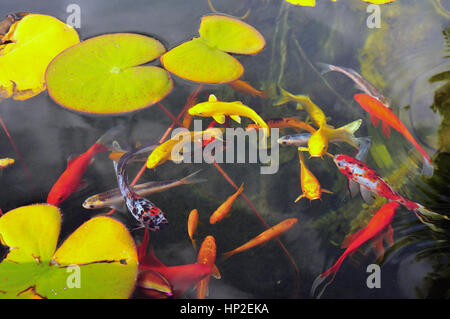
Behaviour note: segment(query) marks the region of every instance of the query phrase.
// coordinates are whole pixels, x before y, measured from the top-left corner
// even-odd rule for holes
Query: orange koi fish
[[[237,253],[242,252],[259,245],[279,236],[289,229],[295,224],[297,223],[298,219],[296,218],[289,218],[268,229],[252,239],[246,243],[231,251],[227,252],[222,255],[224,260],[228,258]]]
[[[370,114],[371,121],[376,128],[380,119],[382,122],[382,130],[385,136],[388,138],[390,137],[390,127],[392,127],[403,135],[408,141],[412,143],[422,156],[423,162],[423,174],[430,176],[432,176],[434,170],[431,158],[429,156],[415,140],[405,126],[395,114],[388,108],[374,97],[366,94],[355,94],[354,98],[366,112]]]
[[[237,91],[248,94],[254,97],[259,96],[257,97],[266,98],[268,97],[268,90],[260,91],[251,86],[251,84],[245,81],[239,80],[238,80],[231,82],[227,84],[234,89],[236,91]]]
[[[73,193],[77,191],[83,183],[82,183],[81,179],[85,172],[88,166],[92,161],[94,156],[99,153],[109,149],[101,143],[107,134],[105,134],[84,153],[72,159],[68,160],[67,167],[66,169],[53,186],[48,195],[47,203],[58,206]]]
[[[300,173],[301,185],[302,193],[295,201],[295,203],[299,201],[303,196],[311,200],[309,201],[320,199],[322,192],[327,193],[333,193],[330,191],[325,189],[321,189],[321,185],[317,179],[310,170],[306,167],[302,153],[302,151],[298,150],[299,159],[301,172]]]
[[[204,240],[199,250],[197,261],[197,264],[201,264],[206,265],[212,269],[214,265],[216,257],[216,245],[214,237],[209,234]],[[204,299],[208,293],[208,289],[210,277],[210,274],[209,274],[197,284],[197,299]]]
[[[393,219],[396,210],[400,204],[394,201],[386,204],[378,210],[369,222],[367,226],[350,237],[344,242],[343,246],[347,246],[347,248],[335,264],[328,270],[322,274],[315,280],[311,289],[311,294],[313,296],[318,286],[324,282],[328,276],[332,275],[331,279],[322,289],[316,298],[320,298],[326,288],[334,279],[341,265],[347,256],[355,252],[362,244],[371,239],[376,238],[378,239],[380,234],[386,230],[389,232],[388,239],[391,245],[392,229],[387,229],[390,225]]]
[[[197,250],[196,246],[196,242],[194,238],[193,237],[198,225],[198,217],[199,219],[198,211],[197,209],[193,209],[190,213],[188,219],[188,233],[189,237],[191,240],[194,250]]]
[[[309,131],[310,133],[314,133],[316,130],[310,125],[294,117],[291,117],[287,118],[277,118],[269,119],[265,120],[265,121],[269,128],[276,128],[283,129],[288,128],[301,129]],[[254,123],[250,123],[246,128],[247,131],[251,129],[259,129],[261,128],[258,124]]]
[[[232,206],[237,197],[242,193],[244,184],[243,182],[242,184],[238,190],[232,195],[228,197],[226,201],[222,203],[210,217],[210,224],[214,224],[228,216]]]

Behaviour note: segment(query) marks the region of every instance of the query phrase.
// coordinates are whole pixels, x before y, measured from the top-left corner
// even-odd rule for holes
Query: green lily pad
[[[176,47],[161,57],[161,61],[166,69],[180,77],[192,81],[206,83],[224,83],[231,82],[241,77],[244,71],[243,67],[238,60],[224,52],[209,46],[200,38],[195,38],[192,40],[184,43]]]
[[[238,19],[222,15],[210,15],[202,17],[202,18],[199,30],[200,37],[212,47],[216,47],[220,50],[232,53],[243,54],[255,54],[263,50],[266,44],[264,37],[252,26]]]
[[[173,83],[167,71],[157,66],[141,66],[157,58],[166,51],[164,47],[159,41],[143,35],[128,33],[117,33],[98,36],[82,42],[64,51],[53,60],[48,67],[46,77],[48,91],[53,100],[62,106],[80,112],[100,114],[111,114],[129,112],[144,108],[156,103],[165,97],[173,89]]]
[[[61,215],[57,207],[46,204],[38,204],[17,208],[7,213],[0,218],[0,232],[2,244],[10,249],[6,256],[0,264],[0,298],[127,298],[133,291],[138,269],[137,256],[134,242],[127,229],[120,222],[108,217],[95,217],[83,224],[71,235],[64,242],[55,252],[60,229]]]
[[[210,15],[202,18],[199,30],[200,37],[197,37],[172,49],[161,57],[161,62],[168,71],[184,79],[204,83],[217,84],[233,82],[242,76],[244,69],[237,59],[225,52],[244,54],[255,54],[262,50],[265,46],[265,41],[263,36],[254,28],[238,19],[222,15]]]

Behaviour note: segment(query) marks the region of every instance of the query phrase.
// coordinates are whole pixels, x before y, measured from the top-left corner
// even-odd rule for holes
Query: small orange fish
[[[251,86],[251,84],[245,81],[239,80],[237,80],[227,84],[231,87],[236,91],[237,91],[248,94],[254,97],[258,96],[259,97],[263,98],[267,98],[268,96],[269,91],[267,90],[262,91],[258,90]]]
[[[216,257],[216,245],[214,237],[209,234],[204,240],[199,250],[197,261],[197,264],[207,265],[212,269],[214,265]],[[210,277],[209,273],[205,278],[200,281],[196,286],[197,290],[197,299],[204,299],[208,293],[208,289]]]
[[[259,245],[279,236],[289,229],[295,224],[297,223],[298,219],[296,218],[289,218],[268,229],[246,243],[233,250],[223,254],[223,258],[226,259],[237,253],[242,252]]]
[[[194,248],[194,250],[197,250],[196,243],[195,239],[193,237],[198,225],[198,217],[199,217],[197,209],[193,209],[190,213],[188,219],[188,234]]]
[[[291,117],[287,118],[274,118],[265,120],[265,121],[269,128],[277,128],[281,129],[290,128],[307,130],[308,132],[313,133],[317,130],[312,127],[312,126],[294,117]],[[258,129],[262,127],[254,123],[250,123],[246,128],[246,130],[254,129]]]
[[[331,194],[332,192],[325,189],[321,189],[321,185],[317,179],[310,170],[306,167],[302,153],[302,151],[298,150],[299,159],[301,172],[300,174],[302,194],[294,201],[297,202],[302,198],[305,197],[311,200],[320,199],[322,192]]]
[[[210,219],[210,224],[214,224],[228,216],[232,206],[237,197],[242,193],[244,184],[243,182],[242,184],[238,190],[232,195],[228,197],[226,201],[221,204],[211,216]]]
[[[107,150],[107,148],[98,141],[97,141],[84,153],[73,159],[68,161],[67,168],[62,174],[53,186],[48,195],[47,203],[58,206],[73,193],[77,191],[82,183],[81,179],[88,166],[91,162],[94,156],[99,153]]]

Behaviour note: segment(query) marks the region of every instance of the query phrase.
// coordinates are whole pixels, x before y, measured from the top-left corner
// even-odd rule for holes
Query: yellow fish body
[[[269,127],[265,122],[254,110],[247,106],[243,104],[239,101],[229,102],[218,101],[216,97],[212,94],[211,94],[208,101],[197,104],[188,110],[189,115],[195,115],[205,117],[213,117],[215,121],[222,125],[225,121],[225,116],[228,116],[236,122],[241,123],[240,115],[249,118],[254,122],[260,127],[262,128],[265,135],[265,138],[269,136]]]
[[[321,185],[317,179],[309,169],[305,165],[303,156],[301,150],[298,150],[299,159],[301,172],[300,173],[301,184],[302,194],[294,201],[297,202],[302,198],[305,197],[311,200],[320,199],[322,192],[327,193],[333,193],[325,189],[321,189]]]
[[[176,161],[178,162],[183,160],[183,156],[178,152],[172,152],[175,147],[182,143],[193,141],[200,141],[204,136],[209,138],[214,137],[220,139],[223,133],[224,129],[218,128],[211,128],[204,131],[184,131],[177,134],[173,137],[165,142],[156,147],[149,156],[146,164],[148,169],[154,168],[164,163],[169,160]]]
[[[360,119],[350,123],[337,129],[332,126],[327,124],[327,119],[325,114],[307,95],[294,95],[282,89],[281,88],[282,95],[281,100],[275,105],[280,105],[292,101],[299,103],[297,109],[305,109],[309,115],[314,124],[318,127],[317,131],[313,132],[311,137],[308,141],[308,148],[299,148],[303,151],[308,151],[311,157],[321,157],[326,154],[331,155],[327,152],[328,146],[330,140],[341,140],[358,149],[358,144],[354,134],[359,128],[363,120]]]

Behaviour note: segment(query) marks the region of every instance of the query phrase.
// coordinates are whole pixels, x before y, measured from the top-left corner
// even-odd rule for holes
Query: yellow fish
[[[11,158],[2,158],[4,159],[0,159],[0,171],[9,166],[13,164],[14,164],[15,160]]]
[[[305,197],[311,200],[320,199],[322,192],[331,194],[332,192],[325,189],[321,189],[321,185],[317,179],[310,170],[306,167],[302,153],[302,152],[299,148],[298,152],[301,172],[300,173],[301,184],[302,194],[294,201],[297,202],[302,198]]]
[[[211,94],[207,102],[198,103],[187,111],[191,115],[195,115],[205,117],[213,117],[217,123],[222,124],[225,122],[225,116],[228,116],[232,119],[238,123],[241,123],[241,116],[243,116],[251,119],[263,129],[264,135],[264,144],[266,139],[269,135],[269,127],[265,122],[254,110],[247,106],[243,104],[239,101],[229,102],[218,101],[215,95]]]
[[[350,123],[337,129],[332,126],[327,124],[327,119],[323,111],[306,95],[294,95],[282,89],[281,88],[282,96],[279,102],[274,105],[284,104],[290,101],[298,102],[298,109],[305,109],[313,122],[318,128],[318,130],[314,132],[308,142],[308,148],[299,148],[303,151],[308,151],[311,157],[321,157],[326,154],[332,157],[334,156],[327,152],[329,140],[339,139],[358,149],[358,142],[354,134],[359,128],[363,120],[360,119]]]
[[[183,160],[183,156],[178,152],[172,152],[173,149],[181,143],[185,144],[184,143],[192,141],[201,141],[202,137],[209,138],[215,137],[214,138],[220,139],[225,129],[221,128],[211,128],[204,131],[184,131],[177,134],[173,137],[165,142],[156,147],[149,156],[147,160],[146,166],[151,169],[156,167],[164,163],[169,160],[179,162]]]

